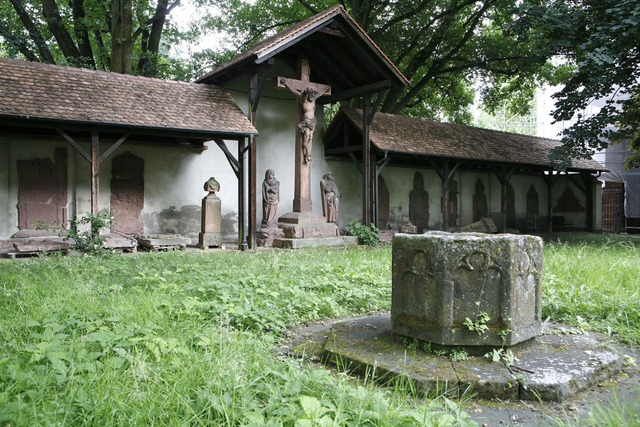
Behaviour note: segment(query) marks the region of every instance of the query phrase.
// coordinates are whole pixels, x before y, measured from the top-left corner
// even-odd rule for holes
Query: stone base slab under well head
[[[394,333],[442,345],[471,346],[511,346],[539,335],[541,328],[541,278],[543,255],[542,239],[534,236],[506,234],[494,235],[475,233],[428,232],[420,235],[396,234],[393,239],[392,292],[391,320]]]

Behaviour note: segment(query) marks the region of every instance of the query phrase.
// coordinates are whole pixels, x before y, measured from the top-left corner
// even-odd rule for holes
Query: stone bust
[[[213,177],[212,177],[204,183],[204,191],[208,192],[209,196],[213,196],[216,197],[214,194],[220,190],[220,185],[218,181]]]

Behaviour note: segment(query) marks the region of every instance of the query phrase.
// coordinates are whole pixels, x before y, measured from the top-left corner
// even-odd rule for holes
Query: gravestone
[[[394,333],[446,346],[511,346],[539,335],[541,330],[541,292],[542,240],[538,237],[525,235],[465,233],[461,234],[433,231],[421,235],[395,234],[393,242],[392,305],[391,313],[392,329]]]
[[[199,235],[199,247],[203,249],[210,247],[216,247],[222,245],[221,224],[221,200],[217,197],[216,192],[220,190],[220,185],[216,179],[212,177],[204,183],[204,189],[209,194],[202,199],[201,224],[201,231]]]
[[[67,153],[66,148],[55,148],[53,160],[49,158],[35,158],[27,160],[17,160],[16,164],[18,179],[18,229],[23,230],[35,229],[38,222],[48,226],[65,227],[67,222]]]
[[[421,233],[427,229],[429,224],[429,193],[424,188],[424,180],[422,174],[417,170],[414,175],[413,184],[413,188],[410,192],[409,197],[409,218],[412,224],[416,226],[417,232]]]
[[[112,162],[110,208],[111,214],[115,220],[111,231],[127,235],[140,235],[144,233],[144,226],[142,218],[142,212],[144,205],[144,160],[131,152],[128,152],[121,155],[114,157]]]
[[[481,179],[477,179],[475,186],[475,192],[473,196],[473,203],[472,207],[473,211],[472,220],[474,222],[480,221],[481,219],[489,216],[489,212],[488,208],[487,197],[485,193],[485,188],[483,183]]]

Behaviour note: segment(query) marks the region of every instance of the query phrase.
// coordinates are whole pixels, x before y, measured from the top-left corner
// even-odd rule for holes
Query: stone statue
[[[329,172],[324,175],[321,181],[321,191],[323,198],[323,213],[329,223],[335,223],[337,220],[339,208],[339,200],[340,194],[337,186],[335,182],[333,173]]]
[[[300,104],[302,111],[302,119],[298,125],[302,138],[303,161],[308,164],[311,160],[311,152],[313,136],[317,122],[315,115],[315,110],[316,100],[330,90],[330,88],[322,92],[314,87],[310,86],[303,89],[299,89],[290,85],[287,79],[281,77],[280,84],[295,94]]]
[[[429,221],[429,194],[424,188],[424,182],[422,174],[417,170],[414,175],[413,188],[410,192],[409,197],[409,219],[411,223],[417,227],[417,232],[422,233],[428,227]]]
[[[266,169],[265,176],[262,187],[263,207],[263,213],[262,228],[270,228],[275,227],[279,202],[279,189],[280,183],[276,180],[274,171],[271,169]]]

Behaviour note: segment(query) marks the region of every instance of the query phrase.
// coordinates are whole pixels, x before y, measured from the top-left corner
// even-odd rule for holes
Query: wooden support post
[[[256,184],[257,170],[256,159],[257,153],[256,142],[256,138],[254,135],[250,144],[249,153],[249,171],[248,175],[249,185],[249,207],[248,230],[248,244],[250,249],[255,249],[256,245],[257,217],[257,195]]]
[[[391,158],[386,151],[384,158],[374,163],[374,174],[373,178],[374,188],[375,209],[374,216],[374,223],[377,227],[379,224],[379,177],[383,169],[387,166],[391,159]]]
[[[364,103],[363,108],[363,130],[362,159],[363,181],[363,206],[362,221],[364,225],[369,226],[372,220],[371,199],[372,188],[371,175],[371,149],[369,120],[370,106],[370,96],[367,92],[363,98]]]
[[[515,171],[515,169],[510,169],[503,167],[494,171],[501,185],[501,218],[502,222],[500,231],[505,232],[507,228],[507,212],[508,208],[507,203],[508,193],[508,186],[510,179]]]
[[[129,136],[129,134],[125,134],[108,149],[104,154],[100,155],[100,146],[99,133],[95,131],[91,133],[91,154],[89,154],[72,138],[63,129],[56,129],[57,133],[61,135],[70,145],[72,145],[81,156],[90,163],[91,167],[91,214],[96,216],[99,212],[99,181],[100,163],[110,156]]]
[[[545,181],[547,184],[548,193],[547,191],[547,233],[553,233],[553,227],[552,206],[553,205],[552,194],[553,187],[559,176],[551,169],[545,177]]]
[[[581,173],[585,185],[586,201],[586,227],[587,231],[592,232],[594,231],[594,202],[593,185],[593,181],[591,175],[587,173]]]
[[[237,157],[239,166],[238,187],[238,212],[239,216],[238,225],[238,241],[239,249],[243,251],[247,249],[246,215],[245,192],[246,167],[244,154],[245,152],[246,141],[244,138],[238,140],[238,157]]]
[[[254,250],[256,246],[256,232],[258,228],[257,211],[257,186],[256,182],[257,176],[257,136],[251,136],[249,152],[249,214],[248,223],[249,247]],[[251,75],[249,93],[249,107],[250,114],[249,119],[253,126],[257,129],[257,111],[258,107],[268,74],[268,69],[275,64],[275,58],[269,58],[259,70]]]
[[[447,160],[443,161],[442,168],[439,168],[435,161],[429,157],[429,162],[442,181],[441,209],[442,217],[442,228],[445,232],[449,227],[449,183],[454,174],[459,166],[459,162],[452,165]]]
[[[99,134],[95,131],[91,133],[91,214],[96,216],[99,212],[99,182],[100,164],[99,141]]]

